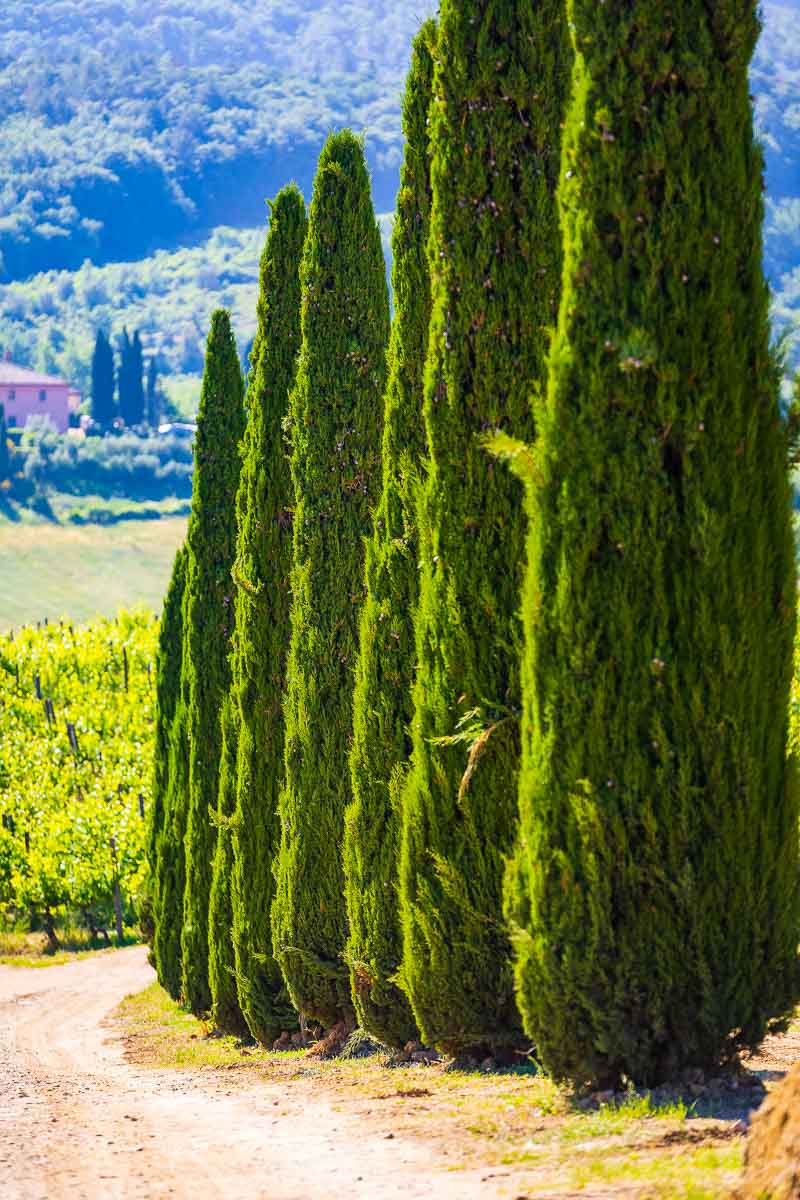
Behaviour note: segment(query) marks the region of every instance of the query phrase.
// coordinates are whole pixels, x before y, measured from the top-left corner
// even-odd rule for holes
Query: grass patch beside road
[[[717,1105],[705,1101],[701,1117],[691,1100],[678,1096],[661,1100],[635,1094],[588,1111],[580,1108],[571,1094],[531,1068],[491,1072],[455,1069],[451,1063],[391,1065],[388,1055],[321,1061],[302,1051],[274,1053],[217,1035],[171,1001],[156,983],[140,994],[127,998],[116,1012],[128,1060],[141,1066],[201,1073],[233,1086],[274,1088],[280,1097],[322,1096],[339,1112],[356,1120],[365,1137],[407,1137],[433,1142],[451,1170],[485,1168],[487,1177],[514,1185],[508,1194],[529,1198],[578,1194],[646,1198],[665,1200],[716,1200],[731,1195],[740,1171],[744,1144],[743,1109],[732,1109],[729,1095]]]

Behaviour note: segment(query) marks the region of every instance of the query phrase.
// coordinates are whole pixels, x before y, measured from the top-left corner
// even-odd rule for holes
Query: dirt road
[[[120,1039],[105,1019],[126,995],[143,989],[153,978],[142,946],[61,966],[34,970],[0,966],[0,1197],[6,1200],[139,1200],[164,1197],[224,1200],[390,1200],[435,1197],[439,1200],[492,1200],[517,1194],[510,1180],[487,1180],[482,1172],[452,1172],[425,1143],[386,1136],[335,1110],[322,1099],[291,1095],[278,1085],[227,1088],[224,1078],[139,1069],[124,1062]]]

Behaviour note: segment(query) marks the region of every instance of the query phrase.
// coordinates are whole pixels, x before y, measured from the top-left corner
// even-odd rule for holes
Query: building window
[[[7,424],[9,428],[17,428],[17,418],[15,414],[10,414],[8,418]]]
[[[16,401],[16,393],[15,389],[9,389],[7,398],[9,403]]]
[[[39,401],[42,403],[46,402],[47,395],[45,390],[39,390]]]

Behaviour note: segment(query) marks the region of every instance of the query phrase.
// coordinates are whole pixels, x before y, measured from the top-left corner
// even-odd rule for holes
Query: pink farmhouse
[[[37,373],[13,363],[8,358],[0,359],[0,404],[4,405],[7,427],[23,427],[33,415],[47,415],[58,432],[65,432],[69,426],[69,416],[80,400],[79,395],[65,380]]]

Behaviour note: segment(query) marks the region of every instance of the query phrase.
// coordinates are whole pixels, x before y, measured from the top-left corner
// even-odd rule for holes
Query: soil
[[[143,990],[153,978],[142,946],[41,971],[0,966],[0,1195],[5,1200],[118,1200],[223,1197],[227,1200],[342,1200],[432,1197],[442,1200],[517,1196],[509,1180],[488,1180],[483,1169],[459,1171],[456,1179],[432,1146],[389,1133],[380,1122],[343,1114],[299,1086],[290,1091],[264,1082],[243,1086],[206,1074],[144,1070],[126,1063],[121,1035],[108,1024],[109,1015],[126,995]]]
[[[332,1065],[326,1085],[318,1076],[322,1066],[278,1054],[255,1069],[245,1048],[235,1070],[190,1067],[177,1070],[147,1064],[147,1035],[131,1033],[115,1011],[126,996],[142,992],[154,979],[143,947],[134,947],[42,970],[0,966],[0,1197],[4,1200],[206,1200],[418,1200],[526,1200],[530,1198],[601,1200],[687,1194],[669,1176],[696,1151],[723,1152],[727,1146],[743,1147],[750,1112],[800,1058],[800,1027],[768,1041],[761,1055],[746,1064],[751,1074],[711,1099],[712,1088],[694,1084],[700,1108],[691,1119],[600,1126],[574,1106],[552,1113],[516,1106],[531,1084],[475,1075],[444,1096],[437,1092],[435,1066],[413,1065],[401,1075],[376,1067],[359,1089],[347,1071]],[[730,1195],[738,1180],[737,1162],[714,1176],[715,1185],[702,1195]],[[597,1161],[598,1171],[579,1182],[574,1168]],[[639,1181],[625,1168],[635,1162]]]

